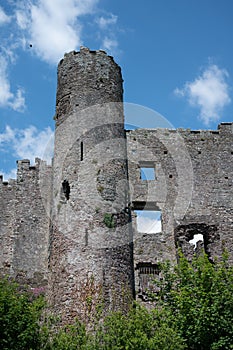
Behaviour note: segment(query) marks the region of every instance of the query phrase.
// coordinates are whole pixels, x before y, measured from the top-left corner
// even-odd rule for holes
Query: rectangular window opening
[[[135,210],[134,212],[136,213],[137,217],[137,231],[141,233],[153,234],[154,233],[160,233],[162,230],[162,220],[161,211],[157,210]]]
[[[155,171],[154,167],[141,167],[140,170],[140,176],[141,180],[146,181],[151,180],[155,180]]]
[[[160,278],[159,277],[159,273],[160,273],[159,267],[157,264],[153,264],[149,262],[139,262],[136,267],[136,273],[138,277],[138,297],[144,301],[149,301],[150,299],[150,293],[155,293],[159,291],[157,286],[156,285],[155,281]]]
[[[156,180],[155,163],[154,161],[148,161],[144,160],[146,161],[139,161],[140,171],[140,178],[143,182],[144,181]]]

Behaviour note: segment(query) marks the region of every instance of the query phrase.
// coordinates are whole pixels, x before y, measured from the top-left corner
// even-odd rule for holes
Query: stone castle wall
[[[0,271],[32,286],[48,286],[48,298],[54,309],[68,322],[76,316],[88,322],[96,310],[97,305],[103,302],[105,310],[125,308],[135,292],[146,301],[146,289],[149,285],[149,276],[158,274],[158,262],[168,259],[176,262],[178,246],[191,258],[195,250],[190,241],[198,234],[203,235],[203,243],[197,243],[197,250],[202,245],[211,260],[221,256],[224,247],[228,250],[233,262],[233,161],[233,123],[221,123],[217,131],[206,131],[155,129],[124,130],[124,120],[122,100],[122,78],[119,66],[102,51],[91,51],[83,47],[79,52],[74,52],[65,55],[58,68],[55,147],[53,165],[49,166],[38,158],[32,167],[28,160],[18,161],[17,179],[7,183],[0,179]],[[137,211],[159,211],[161,215],[161,232],[140,232],[137,228]],[[154,169],[154,180],[146,180],[141,177],[142,168]]]
[[[233,123],[221,123],[217,131],[208,131],[152,129],[140,129],[127,132],[127,138],[129,173],[129,177],[131,185],[131,192],[132,210],[161,210],[162,224],[161,233],[155,233],[137,232],[136,215],[133,216],[134,226],[134,263],[136,270],[136,291],[140,282],[140,270],[136,267],[144,264],[150,266],[166,259],[176,260],[177,249],[178,245],[190,259],[195,252],[195,247],[189,242],[198,234],[203,235],[203,246],[211,261],[217,257],[221,257],[223,249],[227,249],[233,262],[233,170],[232,162],[233,158]],[[143,180],[140,175],[142,167],[153,167],[155,171],[155,180]]]
[[[36,158],[36,164],[31,166],[29,160],[24,160],[18,161],[17,179],[6,182],[1,181],[0,186],[1,203],[0,222],[0,230],[1,234],[0,247],[0,255],[1,273],[13,276],[20,282],[28,283],[33,287],[46,285],[48,278],[48,253],[49,231],[49,217],[46,212],[44,203],[41,196],[40,177],[40,160]],[[48,188],[50,187],[51,168],[44,163],[46,171],[46,180]],[[46,195],[50,196],[50,190],[49,188]]]

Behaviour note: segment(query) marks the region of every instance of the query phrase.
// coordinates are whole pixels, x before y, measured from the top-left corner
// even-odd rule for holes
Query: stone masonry
[[[27,283],[33,288],[44,288],[51,306],[64,322],[72,322],[76,316],[88,323],[100,310],[105,313],[111,310],[126,309],[134,297],[147,301],[147,290],[150,286],[151,275],[159,275],[158,262],[168,259],[176,261],[179,246],[189,259],[203,246],[211,261],[221,257],[223,249],[227,249],[233,263],[233,123],[220,123],[218,130],[148,129],[124,130],[124,123],[122,79],[120,67],[103,51],[92,51],[82,47],[79,52],[66,53],[58,68],[58,81],[55,119],[56,123],[54,153],[52,166],[37,158],[33,166],[26,160],[18,161],[17,179],[6,182],[0,176],[0,271],[2,275],[10,275],[22,283]],[[140,232],[137,214],[147,211],[161,213],[161,232]],[[148,179],[142,177],[142,169],[153,169],[154,178]],[[196,237],[203,237],[195,246],[190,242]]]

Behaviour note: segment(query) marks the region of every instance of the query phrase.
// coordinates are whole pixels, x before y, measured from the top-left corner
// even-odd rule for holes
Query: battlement
[[[111,55],[107,55],[106,51],[99,49],[101,50],[90,50],[89,48],[81,46],[80,49],[80,51],[76,51],[74,50],[68,53],[66,53],[65,52],[64,57],[59,63],[59,65],[63,63],[64,59],[66,60],[68,59],[72,59],[73,56],[80,55],[96,55],[101,58],[102,57],[109,57],[113,62],[114,60],[114,59]]]
[[[16,182],[16,180],[14,179],[10,179],[6,181],[4,180],[3,175],[0,175],[0,186],[9,187],[11,188]]]
[[[115,65],[113,66],[121,71],[121,67],[115,62],[113,56],[109,55],[103,50],[90,50],[89,48],[80,46],[80,51],[74,51],[76,50],[64,54],[64,58],[61,59],[58,65],[58,70],[61,70],[62,66],[66,66],[70,63],[70,70],[73,66],[75,62],[79,61],[83,64],[88,68],[88,63],[89,61],[89,65],[95,61],[99,67],[100,68],[104,68],[104,65],[105,67],[107,61],[109,61]],[[102,60],[102,65],[101,63]]]
[[[222,123],[218,125],[218,130],[219,128],[220,132],[224,132],[233,133],[233,122],[222,122]]]
[[[20,160],[17,161],[17,180],[22,180],[23,177],[27,174],[31,172],[39,172],[39,171],[41,167],[46,168],[51,168],[51,166],[46,164],[48,163],[47,162],[39,158],[35,158],[35,163],[33,164],[31,164],[30,160],[26,159]]]
[[[47,165],[47,162],[39,158],[35,158],[35,163],[31,164],[30,160],[28,159],[17,160],[16,162],[17,164],[17,168],[16,179],[12,178],[13,179],[4,180],[4,179],[3,175],[0,175],[0,186],[9,187],[11,188],[14,185],[18,182],[21,182],[26,176],[27,178],[27,174],[35,174],[37,171],[38,175],[40,171],[43,167],[43,171],[45,169],[51,170],[52,166],[51,165]]]
[[[32,165],[29,159],[18,160],[17,163],[17,170],[19,171],[21,171],[26,170],[24,171],[31,170],[35,170],[39,169],[42,164],[46,166],[50,166],[46,164],[48,163],[47,162],[37,157],[35,159],[35,163]]]
[[[220,123],[218,126],[217,130],[206,130],[204,129],[194,130],[187,128],[188,129],[182,128],[173,129],[163,128],[140,128],[133,130],[126,130],[127,134],[133,134],[131,135],[138,134],[143,136],[150,134],[154,134],[158,133],[166,135],[172,134],[176,133],[181,135],[182,136],[198,138],[209,138],[213,136],[213,137],[218,135],[219,136],[226,137],[226,133],[230,133],[233,134],[233,123]]]

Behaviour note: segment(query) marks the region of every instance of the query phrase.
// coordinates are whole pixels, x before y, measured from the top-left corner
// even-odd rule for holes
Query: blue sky
[[[0,171],[6,179],[14,175],[17,159],[28,158],[33,162],[35,156],[42,156],[44,146],[52,136],[54,128],[53,118],[55,110],[56,76],[57,64],[65,52],[79,49],[80,45],[86,46],[92,49],[105,49],[107,53],[113,56],[122,69],[124,81],[124,102],[140,105],[144,108],[154,110],[166,118],[172,126],[195,129],[216,129],[219,122],[231,122],[233,118],[233,4],[232,0],[147,0],[143,1],[103,0],[0,0]]]

